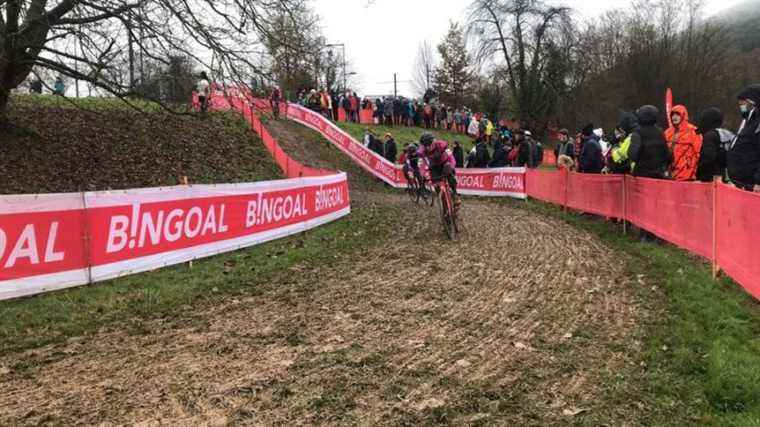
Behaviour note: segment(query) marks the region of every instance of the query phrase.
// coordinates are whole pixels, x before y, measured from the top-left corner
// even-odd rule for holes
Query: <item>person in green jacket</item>
[[[631,143],[631,136],[633,132],[638,126],[638,118],[634,113],[626,112],[621,115],[618,125],[615,130],[616,142],[610,151],[610,161],[608,167],[610,173],[617,174],[621,174],[630,173],[632,169],[632,165],[629,159],[629,150]]]

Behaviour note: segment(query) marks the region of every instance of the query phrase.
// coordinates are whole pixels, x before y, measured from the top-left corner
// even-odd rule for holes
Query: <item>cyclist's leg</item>
[[[454,201],[455,206],[460,206],[461,202],[457,192],[457,182],[455,173],[455,169],[447,162],[443,167],[443,175],[448,181],[452,194],[452,198]]]

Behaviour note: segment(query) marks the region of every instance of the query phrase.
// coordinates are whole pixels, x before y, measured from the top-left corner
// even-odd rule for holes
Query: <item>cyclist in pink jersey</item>
[[[448,148],[448,142],[436,139],[432,133],[426,132],[420,138],[420,148],[417,153],[420,158],[428,161],[431,177],[434,183],[441,179],[446,178],[451,188],[454,204],[457,208],[461,203],[457,191],[457,185],[455,168],[456,166],[456,161],[452,153]]]

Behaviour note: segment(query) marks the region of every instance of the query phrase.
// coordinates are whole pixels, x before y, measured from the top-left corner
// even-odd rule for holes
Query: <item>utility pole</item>
[[[393,76],[394,90],[394,98],[397,97],[397,75],[395,72]]]

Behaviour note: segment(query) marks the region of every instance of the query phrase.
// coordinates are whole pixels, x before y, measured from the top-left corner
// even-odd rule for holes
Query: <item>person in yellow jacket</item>
[[[494,125],[493,124],[485,115],[483,120],[487,121],[486,122],[485,127],[485,133],[487,142],[490,144],[491,142],[494,129]]]
[[[631,143],[631,135],[638,125],[638,118],[634,113],[626,112],[621,115],[619,122],[615,130],[616,142],[611,149],[607,167],[609,172],[615,174],[621,174],[630,173],[632,169],[632,165],[629,159],[628,154]]]

